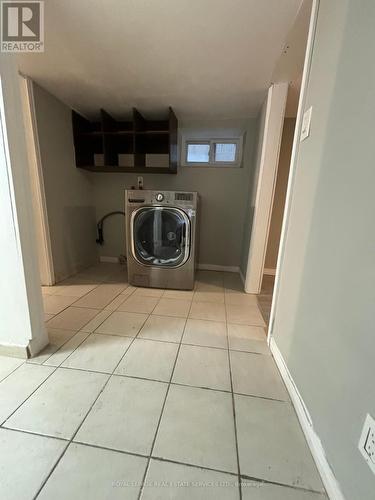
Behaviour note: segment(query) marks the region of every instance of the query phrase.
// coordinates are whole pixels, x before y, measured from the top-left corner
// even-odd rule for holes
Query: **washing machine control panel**
[[[164,196],[163,193],[157,193],[155,196],[156,201],[161,202],[164,200]]]

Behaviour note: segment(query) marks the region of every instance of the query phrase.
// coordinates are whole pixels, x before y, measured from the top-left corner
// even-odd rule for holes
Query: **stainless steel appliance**
[[[192,289],[194,285],[194,280],[196,256],[196,241],[198,198],[197,192],[172,191],[135,190],[125,190],[126,231],[128,275],[129,281],[134,286],[176,289]]]

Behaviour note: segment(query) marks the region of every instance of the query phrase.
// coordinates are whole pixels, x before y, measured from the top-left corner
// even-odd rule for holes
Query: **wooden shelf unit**
[[[160,173],[173,174],[177,173],[177,136],[178,122],[173,110],[169,107],[168,116],[162,120],[147,120],[137,109],[133,108],[132,120],[126,121],[120,121],[113,118],[109,113],[101,109],[99,122],[91,122],[76,112],[72,111],[73,136],[75,150],[76,166],[93,172],[146,173]]]

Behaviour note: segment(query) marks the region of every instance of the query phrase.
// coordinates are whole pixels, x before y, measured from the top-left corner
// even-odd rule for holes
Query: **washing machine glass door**
[[[132,212],[131,223],[131,240],[133,257],[143,265],[163,267],[177,267],[183,265],[189,257],[190,245],[190,220],[184,211],[177,208],[165,207],[142,207]]]

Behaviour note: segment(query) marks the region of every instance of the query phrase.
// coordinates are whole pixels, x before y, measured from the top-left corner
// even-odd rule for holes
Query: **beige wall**
[[[270,227],[266,253],[265,264],[265,269],[276,269],[277,260],[281,231],[284,209],[287,186],[294,133],[295,123],[295,118],[286,118],[284,122],[277,175]]]
[[[313,107],[310,137],[299,145],[284,255],[280,269],[280,286],[273,329],[274,338],[310,414],[313,426],[323,445],[327,458],[347,500],[373,500],[375,477],[358,450],[358,443],[366,413],[375,414],[374,382],[375,378],[374,354],[375,350],[374,319],[375,289],[375,242],[374,233],[375,195],[374,105],[375,67],[373,63],[375,6],[374,0],[321,0],[306,98],[305,109]]]
[[[239,267],[240,263],[248,192],[248,186],[252,183],[253,173],[253,151],[256,119],[247,120],[191,121],[180,122],[178,127],[185,132],[205,133],[209,131],[214,137],[226,130],[231,134],[245,133],[243,164],[241,168],[211,168],[185,167],[179,166],[177,175],[160,175],[150,174],[144,175],[144,189],[178,190],[197,191],[200,195],[199,219],[200,223],[199,252],[199,263],[204,264]],[[97,219],[112,210],[124,210],[124,189],[137,184],[137,174],[115,174],[98,173],[92,175]],[[125,251],[125,235],[123,219],[120,215],[105,220],[104,233],[105,244],[99,250],[102,256],[116,257]]]
[[[97,261],[95,210],[93,203],[93,196],[92,179],[88,173],[75,167],[73,140],[71,118],[71,110],[60,101],[39,86],[34,83],[34,94],[37,124],[40,147],[50,233],[54,268],[56,282]]]

